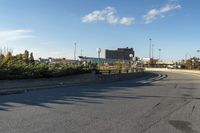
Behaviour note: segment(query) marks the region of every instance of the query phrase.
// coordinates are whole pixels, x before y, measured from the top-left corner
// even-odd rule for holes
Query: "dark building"
[[[105,59],[109,59],[124,60],[130,60],[131,56],[130,58],[130,54],[132,54],[134,58],[135,53],[133,49],[134,48],[130,48],[126,47],[128,48],[119,48],[116,50],[110,50],[106,49],[105,52]]]

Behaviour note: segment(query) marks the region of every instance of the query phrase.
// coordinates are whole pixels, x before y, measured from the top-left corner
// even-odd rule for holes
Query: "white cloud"
[[[173,10],[181,9],[182,8],[181,5],[177,4],[168,4],[163,7],[159,9],[154,8],[150,10],[149,10],[147,14],[143,16],[143,18],[146,24],[148,24],[152,22],[158,18],[162,18],[165,17],[165,14]]]
[[[97,22],[100,21],[104,21],[110,24],[116,24],[129,25],[133,24],[135,19],[131,17],[123,17],[121,18],[117,16],[117,10],[113,7],[109,7],[110,6],[106,7],[106,8],[102,10],[98,10],[94,11],[93,12],[86,15],[82,18],[82,22],[87,23]]]
[[[104,18],[102,12],[98,11],[93,11],[93,12],[89,14],[82,18],[82,22],[91,22],[98,21],[102,21],[106,18]]]
[[[130,25],[134,23],[135,19],[134,18],[130,18],[125,17],[121,18],[120,23],[121,24],[126,25]]]
[[[28,38],[32,38],[33,36],[29,33],[32,33],[32,30],[23,29],[19,29],[17,30],[12,30],[0,31],[0,39],[4,41],[20,40],[27,39]]]

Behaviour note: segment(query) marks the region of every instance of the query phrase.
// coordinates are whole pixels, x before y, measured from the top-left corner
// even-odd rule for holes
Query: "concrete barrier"
[[[197,74],[199,74],[200,76],[200,70],[187,70],[179,69],[175,69],[161,68],[145,68],[145,71],[158,71],[159,73],[159,71],[163,72],[161,71],[166,72],[171,72],[184,73]]]
[[[26,87],[27,89],[33,87],[47,86],[56,85],[70,84],[79,83],[89,82],[95,79],[95,75],[91,74],[83,74],[79,75],[69,76],[64,77],[52,78],[30,79],[14,80],[0,80],[0,90],[11,89],[15,89],[22,88]]]
[[[98,80],[96,81],[106,81],[110,82],[111,81],[115,81],[126,80],[136,78],[141,76],[145,73],[143,72],[137,72],[135,73],[125,73],[119,74],[105,75],[97,75],[96,79]]]
[[[136,78],[143,75],[143,72],[139,72],[137,73],[131,73],[104,75],[92,73],[86,74],[77,75],[62,77],[57,78],[39,79],[35,79],[17,80],[0,80],[0,95],[10,94],[15,93],[27,91],[43,89],[59,87],[66,86],[70,86],[81,85],[90,83],[108,82],[115,81],[133,79],[131,78]]]

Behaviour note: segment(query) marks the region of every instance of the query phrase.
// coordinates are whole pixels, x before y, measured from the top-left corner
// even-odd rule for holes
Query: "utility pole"
[[[151,43],[152,39],[150,37],[149,42],[149,57],[151,60]]]
[[[74,60],[76,60],[76,49],[77,45],[78,44],[74,43]]]

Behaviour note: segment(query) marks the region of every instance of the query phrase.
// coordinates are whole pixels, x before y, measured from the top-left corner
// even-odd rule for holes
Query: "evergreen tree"
[[[18,54],[17,56],[16,54],[16,59],[19,61],[23,61],[23,54]]]
[[[27,65],[29,62],[29,51],[25,50],[24,55],[24,61]]]
[[[34,57],[32,52],[31,52],[29,60],[31,64],[32,63],[33,65],[34,61]]]
[[[0,61],[2,61],[5,56],[2,54],[0,54]]]
[[[7,54],[3,59],[1,64],[4,65],[6,65],[10,60],[11,62],[12,57],[12,53],[10,52],[7,53]]]

